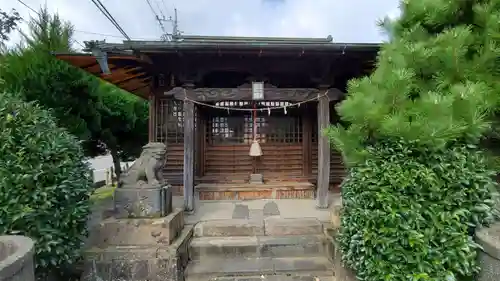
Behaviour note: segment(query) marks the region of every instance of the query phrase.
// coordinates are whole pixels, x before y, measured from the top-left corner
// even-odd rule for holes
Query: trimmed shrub
[[[491,222],[493,202],[491,194],[497,183],[491,179],[494,174],[487,166],[486,158],[473,146],[456,145],[438,149],[431,147],[423,147],[415,142],[394,139],[379,142],[366,148],[370,154],[370,159],[354,167],[342,186],[343,200],[342,230],[339,236],[339,242],[347,265],[356,271],[358,278],[364,280],[455,280],[460,276],[469,276],[478,271],[475,261],[477,245],[469,235],[470,227]]]
[[[0,99],[0,234],[17,234],[29,236],[36,241],[36,269],[39,274],[56,273],[79,258],[83,242],[87,234],[86,225],[90,208],[89,197],[93,187],[90,167],[84,161],[83,151],[77,139],[57,126],[50,112],[41,108],[37,104],[23,101],[20,96],[8,93],[1,93]]]
[[[344,205],[339,238],[344,261],[355,270],[359,279],[365,281],[397,281],[402,280],[452,281],[465,276],[470,277],[478,270],[475,259],[477,246],[473,241],[473,229],[492,220],[494,187],[493,172],[477,145],[491,129],[491,115],[498,107],[500,87],[499,71],[500,37],[496,36],[500,27],[500,6],[494,1],[406,0],[401,3],[401,17],[390,25],[391,40],[382,46],[377,59],[376,68],[370,76],[350,81],[348,89],[349,95],[337,108],[342,121],[350,125],[345,127],[333,127],[326,131],[332,141],[342,153],[345,161],[349,166],[349,175],[341,186]]]

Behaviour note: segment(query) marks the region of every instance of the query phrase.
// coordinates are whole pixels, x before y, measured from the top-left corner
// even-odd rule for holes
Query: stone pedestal
[[[115,207],[115,218],[156,218],[164,216],[172,212],[172,193],[170,185],[162,187],[128,188],[117,188],[114,193]]]
[[[184,226],[183,209],[176,209],[164,218],[144,218],[124,219],[108,218],[90,230],[89,246],[84,255],[84,270],[81,281],[114,281],[118,280],[129,281],[141,281],[145,280],[156,281],[170,280],[175,281],[183,281],[183,270],[188,261],[188,245],[193,233],[192,226]]]
[[[84,270],[81,281],[162,281],[166,280],[175,281],[183,281],[183,270],[188,260],[188,244],[193,231],[192,227],[184,227],[183,209],[172,210],[172,187],[166,183],[162,173],[167,146],[163,143],[150,143],[145,146],[141,155],[127,171],[122,175],[117,189],[114,194],[114,217],[105,220],[91,227],[87,248],[84,257]]]
[[[491,226],[487,228],[483,228],[476,231],[476,237],[477,243],[483,247],[483,250],[480,250],[478,259],[481,270],[476,279],[474,280],[481,281],[493,281],[500,280],[500,223],[496,223]]]
[[[184,225],[183,210],[177,209],[166,217],[151,219],[135,218],[137,219],[122,219],[110,218],[105,220],[93,228],[89,236],[90,245],[94,247],[104,248],[110,246],[129,246],[133,245],[137,246],[158,245],[170,245],[183,229]]]

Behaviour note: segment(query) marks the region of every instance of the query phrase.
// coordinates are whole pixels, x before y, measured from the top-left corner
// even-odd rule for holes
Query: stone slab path
[[[292,218],[316,218],[320,221],[325,223],[330,221],[330,213],[329,209],[317,209],[315,200],[303,199],[261,199],[259,200],[237,201],[201,201],[197,200],[195,203],[195,212],[192,214],[186,214],[185,218],[186,224],[194,224],[200,221],[227,219],[263,219],[269,217]],[[340,204],[340,194],[331,194],[330,199],[332,205]],[[173,201],[174,207],[182,208],[183,201],[181,196],[176,196]]]

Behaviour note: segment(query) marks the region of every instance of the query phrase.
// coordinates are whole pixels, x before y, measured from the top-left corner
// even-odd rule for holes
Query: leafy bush
[[[84,161],[83,151],[77,140],[63,129],[58,128],[51,114],[34,103],[26,102],[18,96],[8,93],[1,93],[0,99],[0,234],[18,234],[32,237],[36,242],[36,269],[41,274],[55,272],[76,260],[80,255],[83,239],[87,236],[86,224],[89,213],[89,199],[92,189],[91,169]]]
[[[417,143],[400,140],[386,140],[367,147],[370,154],[370,159],[354,167],[342,186],[344,201],[342,221],[342,230],[339,236],[339,242],[344,254],[346,264],[355,270],[360,280],[454,280],[459,276],[469,276],[478,270],[475,260],[477,246],[469,235],[469,228],[474,225],[489,223],[493,218],[491,212],[493,204],[490,193],[495,187],[492,171],[487,168],[486,158],[473,146],[467,147],[459,145],[438,149],[421,146]]]
[[[327,133],[332,141],[342,153],[350,168],[348,177],[342,185],[342,196],[345,203],[340,233],[341,248],[345,262],[354,269],[361,280],[453,280],[461,276],[470,276],[476,271],[475,246],[470,235],[475,227],[492,219],[493,173],[477,144],[491,129],[491,115],[498,108],[500,80],[498,59],[500,55],[500,37],[496,36],[500,27],[500,6],[493,1],[408,0],[401,3],[402,17],[390,25],[391,41],[383,45],[379,53],[375,70],[370,76],[350,81],[348,89],[349,95],[337,109],[342,120],[350,126],[330,128]]]

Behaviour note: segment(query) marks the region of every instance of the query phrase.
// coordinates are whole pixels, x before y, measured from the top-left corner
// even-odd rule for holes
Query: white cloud
[[[376,24],[377,20],[387,15],[393,16],[398,14],[398,0],[374,0],[271,0],[150,0],[156,10],[159,5],[167,17],[173,14],[174,6],[178,9],[180,29],[186,34],[197,35],[266,36],[305,37],[326,37],[330,34],[337,42],[380,42],[383,38]],[[121,42],[123,38],[89,34],[82,31],[114,35],[119,37],[120,33],[116,29],[90,1],[60,0],[24,0],[24,2],[36,10],[47,2],[49,11],[58,12],[61,17],[72,22],[77,30],[76,38],[79,42],[105,39],[110,42]],[[103,3],[132,39],[144,39],[155,40],[160,38],[162,32],[149,7],[146,0],[102,0]],[[35,14],[15,0],[0,0],[0,5],[4,11],[14,8],[20,12],[21,16],[27,18]],[[13,34],[11,44],[19,40],[19,35]],[[23,22],[19,27],[23,29],[27,27]],[[170,30],[171,26],[166,23],[166,27]]]

